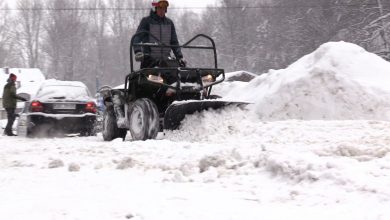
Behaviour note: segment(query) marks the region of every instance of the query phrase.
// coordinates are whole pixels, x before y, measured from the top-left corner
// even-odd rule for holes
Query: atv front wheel
[[[147,98],[141,98],[130,104],[127,112],[129,121],[129,129],[132,136],[133,140],[140,140],[155,139],[158,133],[159,129],[159,115],[156,104],[151,100]]]
[[[111,141],[115,139],[120,137],[123,138],[126,136],[127,130],[118,128],[116,122],[116,117],[112,106],[108,106],[110,107],[107,107],[103,114],[103,127],[102,134],[104,141]]]

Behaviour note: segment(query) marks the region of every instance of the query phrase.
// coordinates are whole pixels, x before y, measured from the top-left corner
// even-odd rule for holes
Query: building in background
[[[7,119],[7,116],[5,110],[2,105],[3,90],[8,78],[9,78],[9,74],[14,73],[17,77],[16,88],[17,86],[17,94],[23,97],[30,99],[37,91],[41,83],[45,80],[45,77],[39,68],[0,68],[0,120]],[[18,102],[16,112],[19,112],[24,106],[24,102]]]

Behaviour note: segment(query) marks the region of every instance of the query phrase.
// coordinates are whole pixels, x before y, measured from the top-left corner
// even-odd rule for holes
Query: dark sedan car
[[[82,136],[86,136],[95,135],[95,130],[96,114],[97,110],[95,101],[93,100],[87,87],[83,83],[75,81],[69,81],[47,80],[41,86],[37,92],[36,96],[32,98],[31,102],[26,102],[26,106],[20,116],[17,127],[18,135],[23,136],[53,136],[59,134],[73,134],[78,133]]]

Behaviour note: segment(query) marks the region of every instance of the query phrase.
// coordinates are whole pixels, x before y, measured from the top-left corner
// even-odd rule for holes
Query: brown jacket
[[[17,99],[18,100],[26,101],[26,99],[16,94],[16,89],[15,82],[9,79],[7,82],[8,82],[4,87],[3,95],[2,100],[4,109],[5,108],[16,108]]]

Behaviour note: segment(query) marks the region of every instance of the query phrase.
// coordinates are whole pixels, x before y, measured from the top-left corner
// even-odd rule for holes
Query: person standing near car
[[[4,87],[3,95],[2,100],[3,98],[3,106],[5,109],[7,113],[7,123],[6,127],[4,131],[4,135],[11,136],[15,136],[12,131],[12,127],[16,117],[15,111],[16,109],[17,100],[26,101],[28,101],[26,99],[16,94],[16,87],[15,83],[17,79],[17,77],[15,74],[11,73],[8,78],[7,83]]]
[[[138,27],[137,32],[146,31],[148,32],[157,38],[157,40],[147,34],[143,34],[137,35],[134,39],[134,44],[141,43],[154,43],[158,40],[162,43],[166,45],[170,45],[179,46],[179,42],[177,36],[175,26],[172,20],[165,16],[169,3],[167,0],[152,0],[152,8],[148,17],[144,17],[141,21]],[[181,51],[180,47],[165,48],[157,47],[145,47],[135,46],[134,50],[135,56],[135,60],[141,63],[141,69],[144,68],[153,67],[158,65],[155,61],[162,61],[166,59],[170,56],[170,51],[172,50],[176,58],[181,66],[185,66],[186,62]]]

